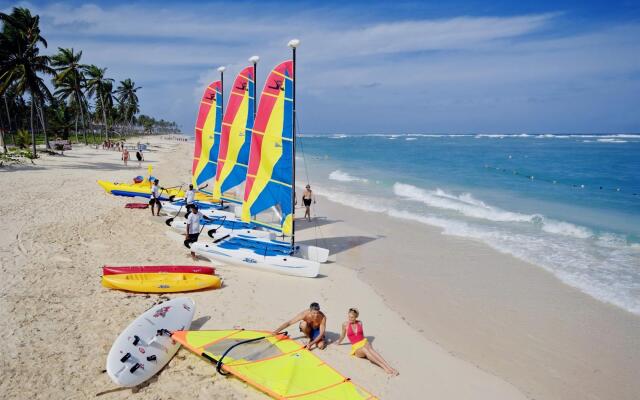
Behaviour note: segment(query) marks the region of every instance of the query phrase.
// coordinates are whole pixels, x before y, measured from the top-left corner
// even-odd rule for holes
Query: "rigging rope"
[[[326,239],[318,223],[316,216],[317,216],[317,212],[314,212],[312,220],[314,225],[315,240],[314,238],[316,247],[318,247],[318,236],[320,236],[323,242],[326,243]],[[301,151],[301,155],[305,171],[306,180],[308,184],[311,184],[311,181],[309,177],[308,167],[304,150],[303,141],[301,136],[297,136],[297,142],[300,146]],[[296,127],[296,132],[301,132],[299,120],[296,115],[295,121]],[[294,164],[296,161],[294,158]],[[295,181],[294,183],[294,189],[295,187]],[[314,206],[315,211],[316,206]]]

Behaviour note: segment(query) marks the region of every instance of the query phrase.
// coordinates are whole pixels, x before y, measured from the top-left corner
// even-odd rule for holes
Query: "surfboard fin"
[[[127,361],[131,356],[131,353],[127,353],[119,360],[123,363]]]

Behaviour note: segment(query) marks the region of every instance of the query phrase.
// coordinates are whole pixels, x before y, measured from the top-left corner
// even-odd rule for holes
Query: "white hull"
[[[269,231],[250,229],[230,229],[223,227],[217,227],[220,225],[215,223],[211,225],[205,225],[202,230],[202,235],[208,235],[209,230],[216,228],[216,232],[211,236],[214,241],[234,234],[239,234],[259,238],[263,238],[269,240],[274,238],[275,234]],[[186,219],[182,218],[174,218],[171,224],[172,228],[181,233],[186,233],[186,225],[187,227]],[[227,221],[235,221],[236,218],[232,217],[227,219]]]
[[[165,215],[171,216],[184,215],[186,212],[186,207],[183,205],[178,205],[168,201],[162,201],[161,203],[162,205],[161,212]],[[208,217],[227,215],[233,217],[234,213],[229,211],[225,211],[228,207],[225,206],[225,209],[221,210],[216,208],[206,209],[200,209],[199,211],[204,215]]]
[[[196,254],[204,257],[212,261],[218,261],[223,263],[244,266],[253,269],[293,276],[314,278],[319,274],[320,262],[325,262],[328,257],[328,250],[319,248],[312,246],[300,246],[298,251],[293,255],[282,255],[266,256],[260,255],[251,250],[242,248],[238,249],[229,249],[220,247],[213,243],[208,243],[198,242],[191,245],[191,250]],[[268,242],[270,240],[265,238],[262,241]]]

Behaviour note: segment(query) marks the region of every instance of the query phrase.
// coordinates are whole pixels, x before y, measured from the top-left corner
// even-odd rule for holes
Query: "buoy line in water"
[[[532,181],[539,181],[555,185],[560,185],[580,189],[594,189],[614,192],[626,195],[634,196],[640,199],[640,193],[627,191],[619,187],[613,187],[602,185],[589,185],[573,183],[567,183],[559,179],[538,178],[535,175],[513,169],[492,166],[488,164],[484,164],[484,169],[490,171],[494,171],[506,173],[510,173],[513,175]]]

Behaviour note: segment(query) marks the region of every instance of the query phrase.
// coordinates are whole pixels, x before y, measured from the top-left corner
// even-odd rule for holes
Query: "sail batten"
[[[274,206],[278,208],[282,217],[280,222],[281,230],[284,234],[291,234],[292,228],[292,222],[293,148],[293,63],[290,59],[274,67],[267,79],[261,97],[252,134],[251,149],[245,189],[242,216],[243,221],[250,221],[252,217],[269,208]]]
[[[222,122],[222,107],[223,101],[221,81],[215,81],[206,88],[201,101],[195,129],[195,137],[194,156],[192,168],[192,182],[196,187],[201,185],[214,177],[216,172]]]

